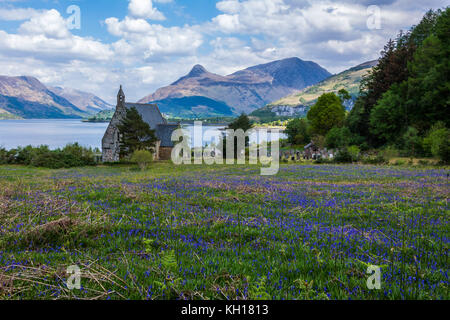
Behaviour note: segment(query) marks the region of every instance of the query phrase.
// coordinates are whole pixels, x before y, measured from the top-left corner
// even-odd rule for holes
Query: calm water
[[[33,145],[31,146],[47,145],[52,149],[60,148],[70,143],[77,142],[83,146],[101,149],[101,141],[109,123],[86,123],[79,120],[51,120],[8,120],[0,121],[0,147],[10,149],[22,146]],[[204,126],[203,131],[214,129],[221,129],[225,126]],[[189,125],[183,127],[189,132],[193,132],[193,126]],[[283,139],[286,135],[280,135]],[[256,138],[252,137],[253,142]]]
[[[10,149],[20,146],[34,145],[32,146],[47,145],[52,149],[63,147],[67,144],[77,142],[81,145],[94,148],[101,148],[101,141],[108,125],[107,123],[85,123],[78,120],[10,120],[0,121],[0,146]]]

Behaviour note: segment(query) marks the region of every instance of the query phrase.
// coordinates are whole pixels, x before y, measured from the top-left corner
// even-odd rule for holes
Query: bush
[[[360,154],[360,150],[358,146],[350,146],[349,148],[348,146],[348,151],[351,157],[352,161],[353,162],[357,162],[359,160]]]
[[[417,156],[423,154],[422,147],[422,140],[419,136],[419,134],[418,130],[413,127],[408,127],[407,131],[406,132],[403,136],[401,140],[402,148],[404,152],[403,153],[404,156]]]
[[[393,158],[398,157],[400,155],[398,150],[391,146],[389,146],[382,151],[382,155],[385,159],[389,160]]]
[[[355,146],[351,146],[349,147],[341,148],[336,155],[334,159],[335,163],[351,163],[356,162],[359,160],[360,156],[360,151],[359,147]]]
[[[288,137],[288,142],[294,145],[304,145],[310,143],[311,137],[309,133],[310,129],[310,125],[306,119],[293,119],[287,124],[285,132]]]
[[[153,155],[151,152],[144,150],[135,150],[131,158],[131,161],[138,164],[141,169],[142,170],[146,170],[149,164],[153,162]]]
[[[91,148],[85,148],[76,143],[74,144],[69,144],[62,149],[50,150],[48,146],[32,147],[33,146],[21,147],[7,151],[4,149],[0,149],[0,164],[15,164],[54,169],[75,167],[95,165],[94,157],[94,153]]]
[[[333,160],[326,159],[321,157],[314,161],[315,164],[329,164],[333,163]]]
[[[382,164],[386,164],[389,162],[380,152],[379,154],[373,155],[368,155],[362,158],[362,163],[367,164],[375,165]]]
[[[348,148],[341,148],[337,153],[334,159],[335,162],[338,163],[351,163],[352,161],[352,157],[349,151],[348,152]]]
[[[2,148],[0,148],[0,165],[3,165],[8,163],[7,158],[8,160],[8,153],[6,149]]]
[[[437,154],[440,159],[443,163],[450,163],[450,134],[448,134],[447,137],[447,139],[440,144],[438,150]]]
[[[449,152],[450,154],[450,148],[449,144],[450,136],[450,130],[445,127],[444,123],[438,121],[431,129],[428,134],[423,141],[423,147],[426,153],[438,158],[442,161],[448,163],[450,159]]]

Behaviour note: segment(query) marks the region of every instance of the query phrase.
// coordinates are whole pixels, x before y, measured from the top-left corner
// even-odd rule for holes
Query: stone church
[[[145,122],[149,124],[150,128],[155,131],[155,134],[158,140],[156,143],[155,160],[168,160],[171,158],[171,154],[174,144],[171,139],[173,131],[179,128],[180,124],[168,124],[167,120],[164,118],[156,104],[125,103],[125,95],[121,85],[117,97],[117,104],[115,113],[110,123],[102,140],[102,162],[117,162],[121,159],[119,157],[120,149],[118,125],[126,115],[127,110],[135,107]]]

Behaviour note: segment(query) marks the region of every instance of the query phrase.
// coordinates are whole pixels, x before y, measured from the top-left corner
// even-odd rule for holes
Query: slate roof
[[[175,143],[171,141],[173,131],[179,128],[181,126],[178,124],[161,124],[157,126],[156,131],[156,135],[161,142],[161,147],[169,147],[173,148]]]
[[[152,130],[156,130],[158,125],[163,124],[167,124],[167,122],[162,115],[159,109],[156,104],[149,104],[129,103],[125,103],[125,107],[128,109],[135,107],[145,122],[149,124]]]

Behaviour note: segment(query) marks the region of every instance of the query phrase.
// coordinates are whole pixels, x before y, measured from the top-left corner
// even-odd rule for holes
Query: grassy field
[[[257,166],[190,166],[176,167],[167,163],[156,163],[147,171],[141,172],[131,167],[104,167],[61,170],[49,170],[20,167],[0,167],[0,299],[379,299],[449,299],[448,250],[450,232],[448,199],[449,193],[448,168],[430,167],[422,168],[361,166],[283,165],[278,176],[261,178]],[[381,290],[368,290],[366,268],[372,264],[382,267]],[[82,271],[81,290],[69,290],[66,285],[67,266],[78,265]]]

